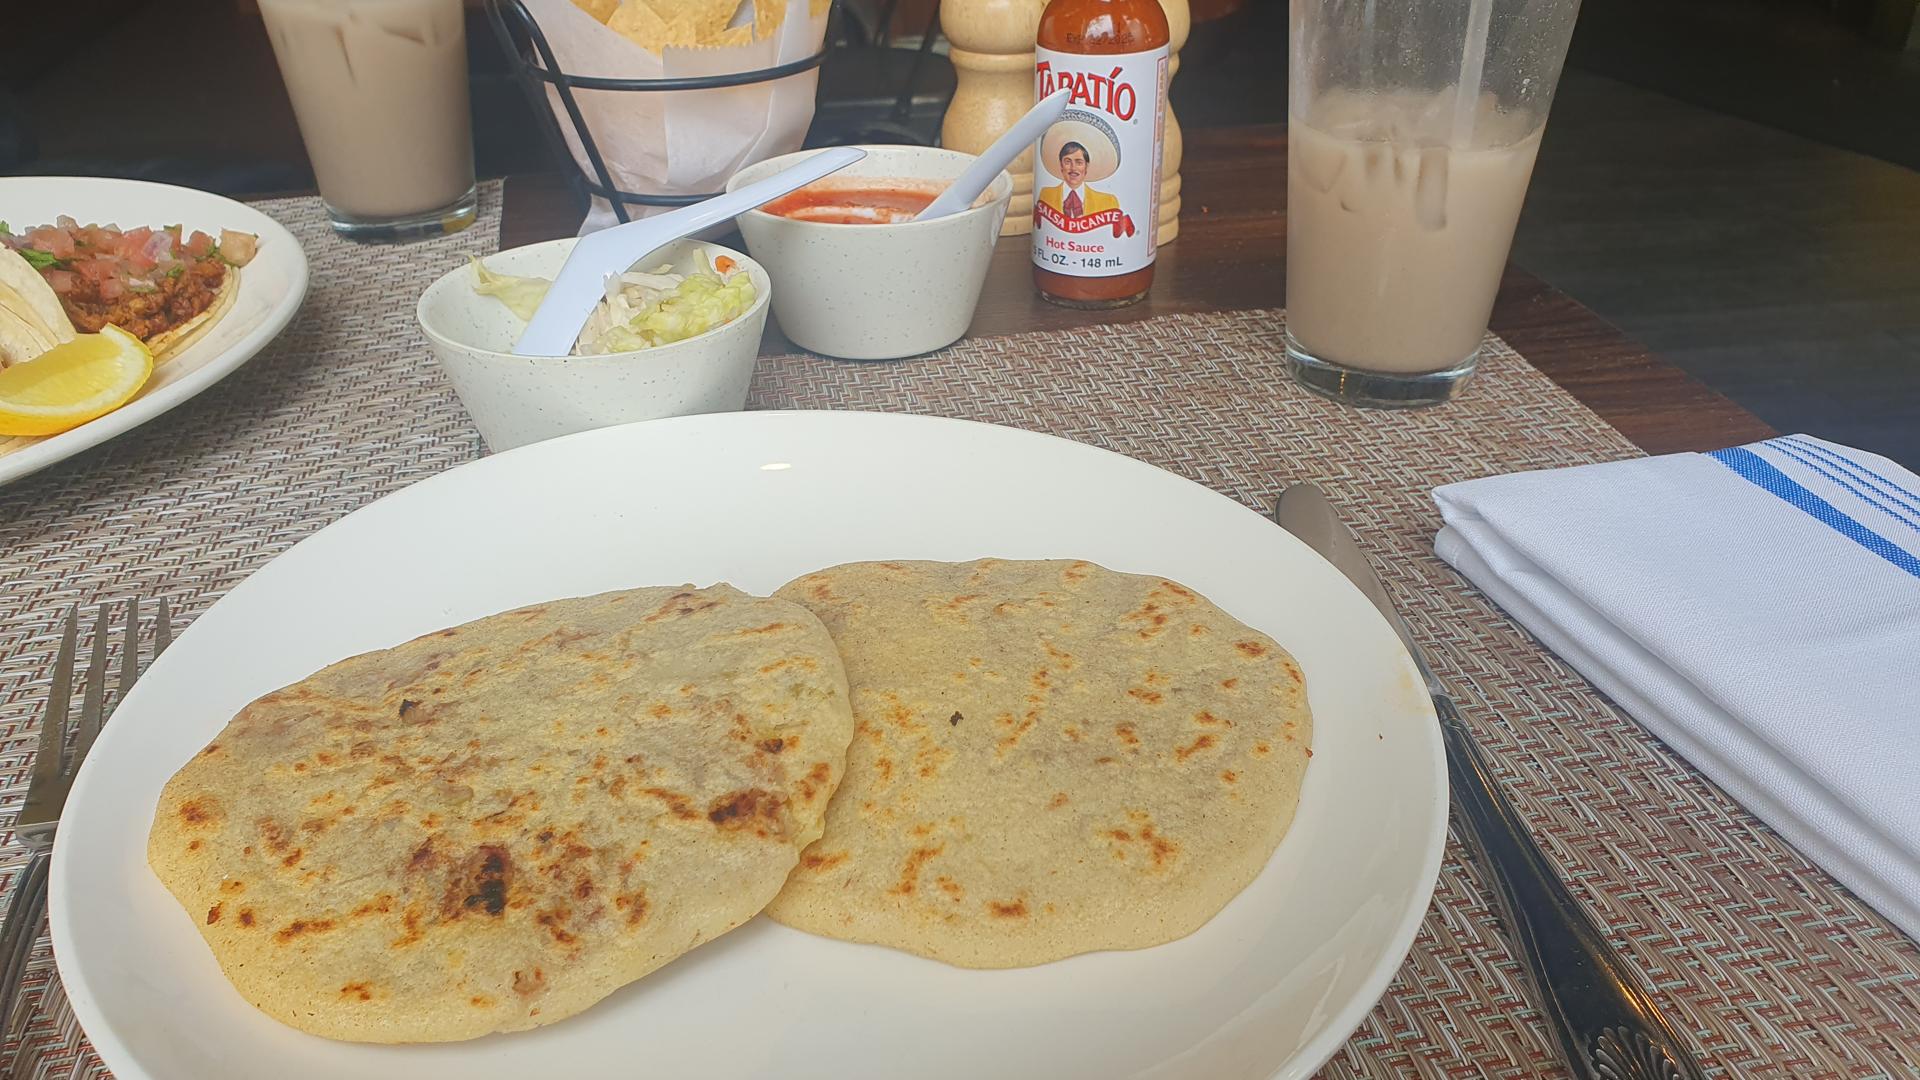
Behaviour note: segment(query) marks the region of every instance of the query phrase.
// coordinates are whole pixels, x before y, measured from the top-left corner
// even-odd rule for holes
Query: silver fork
[[[13,828],[30,852],[29,862],[17,877],[0,934],[0,1039],[9,1034],[27,963],[45,911],[51,852],[60,815],[75,775],[111,711],[107,703],[107,682],[110,664],[108,605],[102,603],[96,611],[92,655],[85,677],[81,707],[71,751],[66,745],[79,621],[79,605],[69,608],[34,758],[28,792]],[[139,600],[128,601],[119,664],[118,693],[112,705],[122,702],[139,674]],[[158,601],[153,655],[157,657],[171,642],[171,612],[166,598]]]

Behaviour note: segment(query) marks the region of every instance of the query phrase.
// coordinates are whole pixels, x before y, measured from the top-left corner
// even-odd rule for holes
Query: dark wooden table
[[[1182,171],[1184,205],[1179,238],[1160,249],[1155,284],[1147,301],[1118,311],[1082,312],[1053,306],[1039,299],[1031,286],[1026,237],[1002,239],[970,332],[974,336],[1000,335],[1108,322],[1128,322],[1163,314],[1280,307],[1284,298],[1286,141],[1281,126],[1197,130],[1187,133]],[[1648,453],[1708,450],[1770,437],[1778,433],[1738,405],[1657,358],[1571,298],[1522,270],[1508,267],[1494,310],[1491,327],[1534,365]],[[554,174],[513,177],[506,186],[500,245],[505,248],[574,234],[582,211],[564,177]],[[766,351],[794,351],[770,321]]]

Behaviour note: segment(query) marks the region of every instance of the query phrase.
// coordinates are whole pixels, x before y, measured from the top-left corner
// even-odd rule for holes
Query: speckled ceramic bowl
[[[736,219],[749,251],[765,266],[775,282],[774,313],[788,338],[810,351],[847,359],[892,359],[928,352],[959,340],[971,322],[1012,192],[1012,179],[1003,171],[971,209],[942,219],[896,224],[833,224],[791,219],[753,210]],[[868,157],[835,174],[833,178],[895,178],[952,180],[970,164],[974,156],[957,151],[911,146],[867,146]],[[737,173],[727,185],[729,191],[763,178],[811,154],[811,150],[763,161]]]
[[[690,339],[645,350],[586,357],[521,357],[508,351],[525,325],[496,299],[474,292],[471,267],[463,266],[444,275],[423,293],[416,315],[438,361],[490,449],[498,451],[579,431],[660,417],[742,410],[757,358],[772,288],[767,272],[751,258],[721,246],[682,239],[646,260],[648,268],[668,263],[681,272],[699,267],[699,257],[732,256],[751,277],[757,294],[753,306],[730,322]],[[509,250],[484,259],[490,269],[521,276],[555,277],[575,241],[571,237]]]

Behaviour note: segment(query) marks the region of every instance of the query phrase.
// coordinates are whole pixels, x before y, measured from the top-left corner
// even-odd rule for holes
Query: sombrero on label
[[[1085,183],[1097,183],[1112,175],[1118,167],[1121,157],[1118,141],[1110,125],[1094,114],[1080,110],[1068,109],[1062,118],[1050,127],[1041,142],[1041,165],[1049,175],[1057,176],[1060,152],[1067,143],[1076,143],[1086,149],[1089,158]]]

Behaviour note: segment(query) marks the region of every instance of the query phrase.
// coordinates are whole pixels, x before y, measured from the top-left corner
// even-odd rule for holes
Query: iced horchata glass
[[[473,222],[476,212],[475,175],[468,96],[463,0],[258,0],[333,229],[353,239],[399,241],[458,231]]]
[[[1474,370],[1578,9],[1578,0],[1291,0],[1287,231],[1286,349],[1295,380],[1313,391],[1357,406],[1421,407],[1449,400]]]

